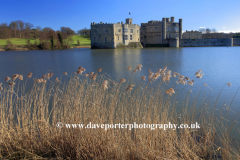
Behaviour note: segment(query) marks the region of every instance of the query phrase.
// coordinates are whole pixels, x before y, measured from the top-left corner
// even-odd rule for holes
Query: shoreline
[[[30,49],[24,47],[22,47],[24,48],[19,47],[13,50],[10,51],[26,51]],[[71,47],[67,49],[80,48],[91,48],[91,46],[74,46],[76,47]],[[7,51],[4,49],[0,48],[0,51]],[[39,50],[39,49],[38,48],[38,50]]]

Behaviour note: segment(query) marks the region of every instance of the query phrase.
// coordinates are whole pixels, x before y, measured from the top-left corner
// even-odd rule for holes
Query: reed
[[[104,74],[100,74],[102,69],[98,70],[98,74],[91,73],[81,74],[86,70],[80,66],[74,76],[69,76],[66,71],[63,74],[71,78],[64,84],[61,79],[53,78],[53,73],[48,73],[40,78],[34,80],[34,84],[27,93],[15,86],[24,78],[23,75],[8,77],[4,79],[7,82],[0,83],[0,158],[13,159],[36,159],[47,158],[70,159],[215,159],[219,158],[226,159],[240,159],[239,150],[233,147],[230,140],[230,131],[223,119],[218,119],[212,114],[207,114],[210,110],[208,105],[202,104],[200,108],[196,108],[196,99],[190,104],[190,90],[194,85],[194,81],[175,72],[171,75],[172,72],[167,67],[158,70],[154,75],[149,69],[149,80],[146,80],[146,75],[142,76],[139,83],[122,79],[118,83],[110,79]],[[76,127],[66,128],[66,124],[88,124],[96,124],[141,124],[167,124],[170,122],[173,124],[191,124],[197,122],[201,124],[200,129],[168,129],[164,130],[160,128],[152,130],[148,128],[136,128],[129,130],[129,128],[102,129],[98,127],[89,129]],[[182,100],[184,103],[180,107],[176,105],[176,97],[179,95],[186,95]],[[141,71],[142,65],[138,65],[133,72]],[[199,78],[204,75],[199,70],[195,77]],[[28,79],[32,77],[32,72],[27,75]],[[173,84],[168,83],[171,81],[178,82]],[[126,69],[130,71],[131,73],[131,66]],[[15,80],[18,76],[19,81]]]

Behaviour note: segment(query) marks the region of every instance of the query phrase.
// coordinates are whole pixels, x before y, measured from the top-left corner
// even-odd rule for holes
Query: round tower
[[[179,19],[179,39],[182,39],[182,19]]]
[[[166,18],[162,18],[162,40],[166,39]]]

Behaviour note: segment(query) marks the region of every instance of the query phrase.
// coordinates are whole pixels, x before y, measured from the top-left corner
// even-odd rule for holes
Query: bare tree
[[[76,34],[75,31],[74,32],[71,28],[67,27],[60,27],[60,29],[62,33],[66,33],[68,37],[70,35],[75,35]]]
[[[216,33],[217,31],[217,30],[213,28],[211,31],[212,33]]]
[[[77,31],[78,35],[90,35],[90,29],[87,29],[85,26],[85,28]]]
[[[11,32],[10,28],[9,28],[7,23],[3,23],[1,24],[0,25],[0,38],[4,39],[9,38],[10,38],[11,34]]]
[[[30,38],[30,35],[31,29],[35,26],[30,23],[26,22],[25,24],[26,38]]]
[[[205,33],[207,31],[203,28],[201,28],[200,27],[199,32]]]
[[[18,25],[17,21],[13,21],[9,24],[9,28],[13,30],[14,34],[14,37],[16,37],[16,33],[18,26]]]
[[[24,29],[24,22],[20,20],[17,21],[19,28],[19,32],[20,38],[22,38],[22,34]]]
[[[206,31],[207,35],[209,33],[211,33],[211,29],[207,28],[206,27]]]

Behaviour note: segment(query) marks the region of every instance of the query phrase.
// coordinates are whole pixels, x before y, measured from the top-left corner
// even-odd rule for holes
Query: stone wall
[[[234,38],[233,41],[233,45],[236,46],[240,46],[240,38]]]
[[[180,39],[179,42],[179,47],[197,47],[214,46],[233,46],[233,39],[231,38],[229,39],[194,39],[196,40],[190,39]]]
[[[97,24],[91,25],[91,48],[114,48],[114,38],[113,36],[114,34],[113,27],[114,29],[113,24],[107,24],[99,23],[101,24]]]
[[[169,47],[179,47],[179,39],[169,39]]]

